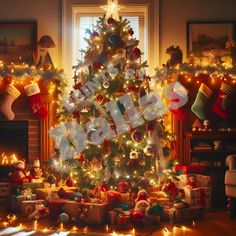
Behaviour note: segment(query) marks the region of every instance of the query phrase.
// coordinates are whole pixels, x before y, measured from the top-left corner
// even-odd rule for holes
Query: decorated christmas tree
[[[147,62],[142,60],[142,53],[138,47],[139,41],[132,37],[134,33],[127,20],[118,16],[119,5],[115,7],[113,2],[105,7],[106,15],[98,20],[97,24],[92,31],[88,30],[89,38],[85,40],[89,43],[86,49],[82,51],[84,57],[74,68],[74,81],[68,84],[68,81],[61,81],[58,105],[58,113],[59,123],[49,131],[55,142],[55,152],[52,156],[49,178],[49,182],[55,182],[57,175],[59,180],[64,180],[68,186],[76,185],[82,189],[95,190],[99,187],[118,189],[122,192],[126,188],[136,192],[140,189],[155,186],[161,181],[165,173],[166,161],[174,158],[174,137],[165,130],[163,117],[167,111],[166,105],[163,101],[161,93],[151,91],[150,86],[151,78],[146,73]]]

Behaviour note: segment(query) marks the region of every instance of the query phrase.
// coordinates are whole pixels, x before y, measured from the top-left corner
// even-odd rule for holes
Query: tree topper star
[[[123,8],[125,7],[121,5],[118,5],[118,0],[108,0],[107,5],[105,5],[99,6],[106,11],[106,15],[105,18],[107,19],[111,17],[112,17],[116,20],[119,21],[119,14],[118,12]]]

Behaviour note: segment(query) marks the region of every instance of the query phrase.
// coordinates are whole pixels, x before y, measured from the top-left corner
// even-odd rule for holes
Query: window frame
[[[143,0],[139,1],[135,0],[130,0],[126,3],[122,3],[120,0],[119,4],[126,6],[119,12],[124,13],[140,13],[144,14],[145,29],[145,39],[147,43],[144,47],[149,47],[145,49],[146,53],[149,67],[147,70],[148,74],[154,73],[154,68],[159,65],[159,14],[157,17],[157,11],[159,8],[159,0]],[[104,5],[104,1],[99,4],[90,3],[94,1],[92,1],[87,4],[83,3],[86,1],[72,0],[63,0],[62,11],[62,65],[66,74],[69,76],[73,76],[72,67],[72,57],[71,53],[74,47],[74,41],[73,37],[74,33],[74,26],[76,18],[76,13],[89,15],[88,11],[93,13],[91,14],[100,14],[105,12],[98,6]],[[149,23],[152,22],[152,24]]]

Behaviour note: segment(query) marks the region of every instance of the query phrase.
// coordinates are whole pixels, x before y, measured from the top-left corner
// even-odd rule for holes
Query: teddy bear
[[[22,160],[18,160],[15,164],[15,169],[12,174],[11,177],[12,182],[17,183],[31,182],[32,178],[30,174],[30,172],[25,170],[25,161],[23,158]]]
[[[49,212],[49,209],[46,207],[45,206],[43,203],[39,202],[40,203],[36,203],[35,208],[35,209],[28,217],[29,220],[37,220],[41,218],[43,218],[47,216],[48,216]]]
[[[31,175],[33,179],[34,180],[38,180],[42,178],[42,169],[40,167],[40,163],[39,159],[35,159],[33,162],[33,168],[31,170]]]

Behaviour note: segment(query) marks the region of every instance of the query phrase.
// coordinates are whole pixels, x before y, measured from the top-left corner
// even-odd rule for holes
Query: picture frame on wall
[[[34,64],[37,60],[37,21],[22,21],[20,22],[0,22],[0,61],[4,61],[4,64],[9,64],[13,63],[16,64],[20,64],[25,63],[30,65]]]
[[[211,53],[218,56],[222,56],[227,54],[229,50],[226,47],[226,42],[234,40],[235,42],[236,36],[236,21],[188,21],[187,24],[187,55],[192,53],[205,56]]]

